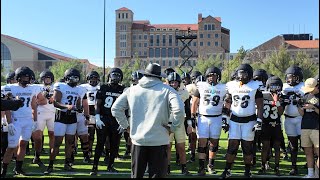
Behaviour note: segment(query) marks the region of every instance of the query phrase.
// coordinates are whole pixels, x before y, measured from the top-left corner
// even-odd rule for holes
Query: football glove
[[[9,124],[8,125],[8,133],[12,136],[15,134],[16,130],[13,124],[11,123]]]
[[[38,122],[34,121],[32,127],[32,132],[35,132],[37,129],[37,123]]]
[[[256,124],[254,126],[252,130],[253,131],[260,131],[262,128],[262,120],[259,118],[257,118]]]
[[[96,120],[96,126],[98,129],[102,129],[103,128],[101,127],[106,125],[102,122],[104,121],[101,121],[100,116],[100,114],[96,114],[95,116]]]
[[[227,121],[227,119],[228,119],[226,115],[223,115],[222,118],[222,128],[225,132],[225,133],[229,131],[229,125]]]

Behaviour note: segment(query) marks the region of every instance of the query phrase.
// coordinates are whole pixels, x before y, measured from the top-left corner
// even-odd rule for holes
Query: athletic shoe
[[[298,169],[296,168],[292,168],[290,172],[289,171],[289,175],[294,176],[298,175]]]
[[[112,166],[107,168],[107,172],[116,173],[120,172],[117,170]]]
[[[315,176],[306,175],[304,176],[302,177],[304,178],[315,178]]]
[[[64,165],[64,170],[69,171],[73,171],[75,169],[73,169],[71,164],[69,163]]]
[[[86,156],[83,160],[83,162],[88,164],[92,164],[92,161],[89,156],[87,158]]]
[[[27,174],[21,169],[17,169],[14,171],[14,175],[21,175],[25,176]]]
[[[98,171],[97,167],[93,167],[90,173],[91,176],[96,176]]]
[[[206,175],[206,171],[203,167],[203,169],[199,169],[197,175],[198,176],[205,176]]]
[[[281,175],[280,172],[279,167],[275,167],[274,171],[276,176],[280,176]]]
[[[214,171],[214,167],[208,164],[207,167],[207,171],[208,169],[209,174],[217,174],[215,170]]]
[[[188,170],[187,168],[184,168],[184,170],[182,170],[182,174],[186,176],[192,176],[192,175]]]
[[[40,158],[34,158],[32,162],[33,164],[37,164],[40,168],[45,168],[46,167],[42,161],[41,162]]]
[[[227,170],[225,169],[222,174],[221,177],[224,178],[229,178],[231,175],[231,170],[229,169]]]
[[[52,173],[53,171],[53,167],[48,166],[47,170],[44,172],[44,175],[48,175]]]
[[[266,174],[266,168],[262,167],[261,168],[258,172],[259,176],[260,175]]]
[[[251,178],[252,176],[252,174],[250,170],[246,171],[245,170],[244,176],[247,178]]]

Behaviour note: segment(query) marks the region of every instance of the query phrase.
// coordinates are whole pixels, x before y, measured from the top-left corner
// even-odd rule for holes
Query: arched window
[[[7,73],[12,69],[11,54],[9,49],[5,44],[1,43],[1,64],[2,64],[5,71],[5,73]]]

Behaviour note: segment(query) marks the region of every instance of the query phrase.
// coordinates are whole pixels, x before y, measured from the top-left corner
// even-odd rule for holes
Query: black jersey
[[[264,101],[263,114],[264,119],[263,122],[266,123],[272,122],[281,123],[281,119],[280,121],[281,115],[279,115],[277,106],[275,104],[272,96],[270,92],[266,91],[263,91],[263,97]]]
[[[108,84],[101,85],[96,95],[96,99],[101,99],[102,101],[100,108],[100,115],[105,115],[103,116],[111,117],[112,116],[111,109],[112,106],[115,101],[123,92],[125,88],[125,87],[121,85],[115,86],[117,87],[112,87],[111,84],[107,83]]]

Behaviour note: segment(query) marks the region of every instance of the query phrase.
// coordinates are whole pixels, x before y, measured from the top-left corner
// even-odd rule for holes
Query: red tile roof
[[[290,41],[285,41],[286,43],[291,45],[297,48],[304,49],[312,49],[319,48],[319,40],[288,40]]]
[[[221,22],[221,17],[213,17],[220,22]]]
[[[131,10],[125,7],[123,7],[119,9],[116,10],[126,11],[130,11]]]
[[[191,30],[198,30],[198,24],[154,24],[149,26],[152,28],[177,28],[181,30],[187,30],[190,26]]]
[[[150,24],[150,21],[148,20],[136,20],[138,21],[133,21],[133,23],[142,24]]]

